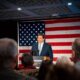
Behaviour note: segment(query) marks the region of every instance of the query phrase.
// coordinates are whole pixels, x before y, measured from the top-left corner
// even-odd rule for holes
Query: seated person
[[[35,72],[36,74],[37,70],[33,64],[34,64],[33,58],[31,54],[29,53],[24,53],[22,56],[21,63],[22,61],[23,68],[19,71],[25,75],[29,75],[30,76],[35,77]]]
[[[32,55],[28,53],[24,53],[22,56],[22,57],[21,61],[24,67],[24,69],[34,69],[36,68],[32,65],[34,64],[33,57]]]

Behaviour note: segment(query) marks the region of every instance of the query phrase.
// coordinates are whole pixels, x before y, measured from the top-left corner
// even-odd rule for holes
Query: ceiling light
[[[72,5],[72,2],[69,2],[68,4],[69,6]]]
[[[20,8],[17,8],[18,11],[22,10],[22,8],[18,7]]]

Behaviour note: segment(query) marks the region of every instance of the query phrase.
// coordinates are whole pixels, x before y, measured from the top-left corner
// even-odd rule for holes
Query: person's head
[[[59,65],[51,65],[48,70],[44,80],[80,80],[80,72],[78,71],[77,70],[74,66],[71,66],[66,64],[62,65],[63,64]]]
[[[73,53],[78,54],[80,54],[80,38],[76,39],[75,40],[73,43],[72,47]]]
[[[52,61],[50,60],[46,60],[42,61],[39,71],[38,76],[38,80],[44,80],[47,72],[48,72],[49,66],[52,65]]]
[[[38,43],[40,43],[44,42],[44,35],[42,34],[38,34],[37,39]]]
[[[22,57],[21,61],[24,67],[26,68],[30,66],[33,66],[33,62],[34,63],[32,55],[28,53],[24,53],[22,56]]]
[[[7,67],[12,68],[14,68],[16,65],[17,59],[18,47],[16,41],[15,41],[12,39],[7,38],[4,38],[0,39],[0,67],[3,68]]]
[[[65,64],[73,66],[75,64],[70,60],[71,59],[65,56],[62,56],[58,58],[56,62],[56,64],[60,64],[58,65],[62,64],[60,65],[65,65]]]

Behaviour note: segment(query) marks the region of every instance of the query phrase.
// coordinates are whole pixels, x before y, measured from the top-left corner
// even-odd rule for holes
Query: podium
[[[43,60],[50,60],[50,57],[44,56],[33,56],[34,66],[37,68],[39,68]]]

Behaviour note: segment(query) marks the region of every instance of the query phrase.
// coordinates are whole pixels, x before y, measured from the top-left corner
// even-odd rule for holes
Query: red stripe
[[[62,53],[66,54],[64,53],[71,54],[72,54],[72,50],[53,50],[53,55],[55,52],[55,54],[59,53],[60,54],[64,54]]]
[[[53,57],[53,61],[57,61],[58,57],[55,57],[54,59]]]
[[[57,53],[61,54],[65,53],[69,54],[72,53],[72,50],[53,50],[53,53],[57,54]],[[26,52],[30,52],[30,50],[19,50],[19,54],[20,52],[21,54]]]
[[[69,18],[65,19],[59,19],[49,20],[45,21],[45,24],[49,24],[56,23],[62,23],[66,22],[64,23],[71,22],[76,22],[80,21],[80,18]]]
[[[30,52],[30,50],[19,50],[19,53],[25,53]]]
[[[52,38],[50,39],[55,38],[69,38],[80,37],[80,34],[68,34],[64,35],[45,35],[46,40],[47,39]]]
[[[53,60],[56,61],[58,57],[54,57]],[[22,57],[19,57],[19,59],[20,61]]]
[[[50,28],[45,28],[45,31],[52,31],[65,30],[80,30],[80,26],[75,26],[63,27],[53,27],[53,26]]]
[[[50,44],[52,46],[71,46],[72,44],[72,42],[50,42],[52,43],[47,43]]]

